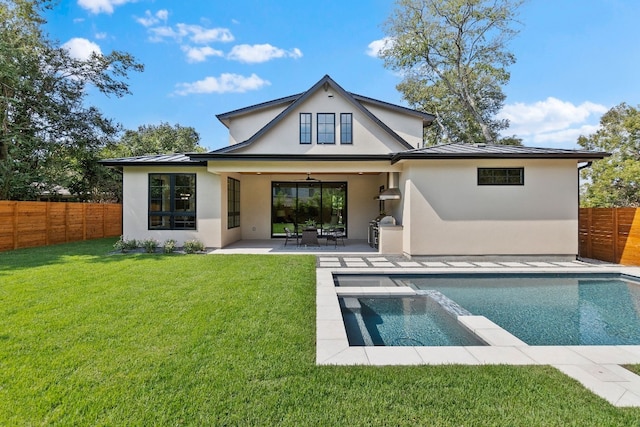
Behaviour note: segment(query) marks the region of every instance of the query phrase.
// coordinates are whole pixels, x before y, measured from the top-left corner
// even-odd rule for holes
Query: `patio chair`
[[[333,241],[334,243],[334,247],[338,247],[337,246],[339,239],[344,247],[345,246],[344,237],[344,229],[340,228],[330,228],[326,236],[326,245],[328,246],[329,241]]]
[[[292,231],[287,227],[285,227],[284,230],[286,234],[285,242],[284,246],[287,246],[288,240],[291,239],[295,239],[296,242],[296,246],[299,246],[299,237],[300,237],[297,231]]]

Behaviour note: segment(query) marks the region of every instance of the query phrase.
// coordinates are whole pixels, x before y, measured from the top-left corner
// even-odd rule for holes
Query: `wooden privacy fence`
[[[41,246],[76,241],[118,236],[122,235],[122,204],[42,202],[0,201],[0,251],[29,247]]]
[[[582,257],[596,259],[620,264],[640,266],[640,208],[579,208],[579,255]]]

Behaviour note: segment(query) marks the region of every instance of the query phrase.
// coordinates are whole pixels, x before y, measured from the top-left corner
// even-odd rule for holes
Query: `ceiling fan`
[[[310,176],[310,172],[307,172],[307,177],[304,179],[300,179],[295,181],[306,182],[320,182],[320,180],[312,177]]]

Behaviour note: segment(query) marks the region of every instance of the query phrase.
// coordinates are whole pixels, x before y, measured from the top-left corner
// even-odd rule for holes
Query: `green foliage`
[[[205,247],[203,243],[196,239],[192,239],[194,240],[185,241],[183,245],[183,249],[185,253],[190,254],[195,254],[193,253],[201,252],[205,250]]]
[[[115,249],[124,253],[129,252],[127,251],[138,249],[139,245],[138,241],[135,239],[125,239],[124,236],[120,236],[119,240],[113,245],[114,249]]]
[[[97,153],[119,130],[119,126],[103,116],[95,107],[84,105],[88,87],[94,87],[104,94],[120,97],[130,92],[125,80],[129,71],[142,71],[144,67],[127,54],[115,51],[107,55],[94,54],[86,60],[74,58],[56,42],[47,38],[41,28],[44,23],[41,13],[52,6],[48,0],[11,0],[0,2],[0,199],[34,200],[44,190],[51,190],[58,186],[69,188],[81,200],[101,200],[99,181],[106,172],[100,170],[102,166],[96,165]]]
[[[173,253],[176,249],[177,242],[173,239],[167,239],[163,244],[163,252],[166,254]]]
[[[58,425],[65,426],[174,426],[178,425],[251,426],[635,426],[640,424],[640,408],[616,408],[555,369],[547,366],[316,366],[315,328],[316,318],[315,257],[278,255],[147,256],[143,254],[108,256],[114,238],[0,253],[0,362],[0,424],[10,426]]]
[[[127,130],[121,138],[119,142],[108,147],[102,153],[105,158],[115,158],[139,156],[153,154],[165,154],[195,152],[202,152],[206,151],[199,143],[200,137],[193,127],[184,127],[177,124],[172,127],[167,123],[162,123],[159,125],[149,125],[141,126],[136,130]]]
[[[152,239],[147,239],[140,242],[139,243],[140,246],[145,249],[145,252],[150,253],[155,253],[156,250],[159,245],[159,242],[155,239],[150,238]]]
[[[388,68],[401,72],[405,79],[397,86],[407,101],[415,108],[434,114],[437,119],[426,135],[426,144],[446,142],[476,142],[497,143],[499,131],[508,127],[508,121],[495,119],[495,115],[500,111],[505,99],[502,87],[508,83],[510,77],[506,68],[515,62],[515,57],[506,48],[507,43],[517,32],[513,27],[517,10],[524,0],[398,0],[394,11],[386,23],[385,29],[389,41],[380,54]],[[513,138],[504,142],[514,143]]]
[[[612,156],[594,162],[590,167],[582,170],[582,177],[586,182],[583,188],[581,200],[581,205],[585,207],[640,207],[640,110],[622,102],[603,115],[600,121],[600,129],[588,137],[581,136],[578,140],[578,144],[589,150],[597,150],[609,152]]]

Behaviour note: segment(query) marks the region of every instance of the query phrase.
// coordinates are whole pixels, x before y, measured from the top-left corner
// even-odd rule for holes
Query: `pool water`
[[[389,277],[399,285],[409,286],[419,291],[439,292],[473,315],[483,315],[529,345],[640,345],[640,284],[618,274],[595,275],[487,274],[434,275]],[[363,300],[363,314],[369,309],[375,313],[369,315],[379,331],[386,328],[384,323],[389,323],[389,330],[400,330],[394,338],[380,331],[383,345],[399,345],[392,342],[403,337],[405,325],[410,325],[411,333],[420,335],[423,345],[468,345],[451,343],[459,338],[424,338],[434,333],[432,325],[442,321],[433,319],[435,312],[455,320],[455,316],[440,307],[438,302],[422,303],[416,309],[406,310],[406,302],[372,298]],[[447,329],[447,334],[459,334],[456,329]],[[445,342],[445,344],[431,344],[431,342]]]
[[[340,299],[343,316],[350,345],[357,346],[367,345],[372,346],[466,346],[486,345],[462,326],[433,299],[423,296],[410,297],[344,298]]]

